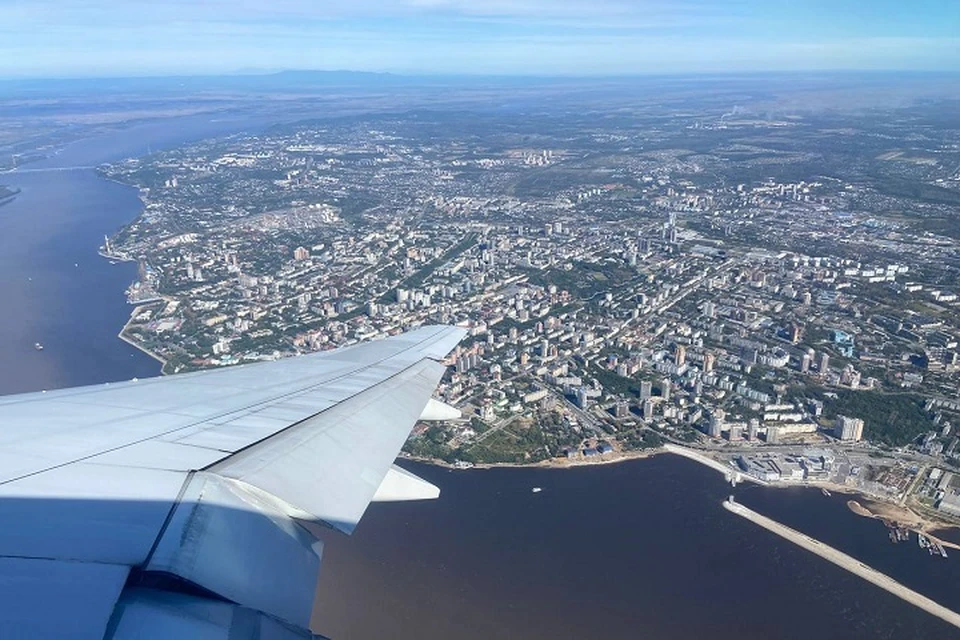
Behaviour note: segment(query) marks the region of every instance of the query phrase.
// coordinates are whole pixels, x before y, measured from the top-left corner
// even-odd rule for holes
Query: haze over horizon
[[[779,71],[874,70],[960,71],[960,2],[925,0],[910,4],[884,0],[813,0],[799,4],[785,0],[739,0],[732,2],[641,0],[394,0],[330,0],[319,6],[307,0],[280,0],[269,2],[215,0],[199,3],[183,0],[155,4],[140,0],[121,2],[113,0],[41,0],[0,4],[0,32],[3,36],[0,78],[218,74],[257,70],[337,69],[415,74],[598,75]]]

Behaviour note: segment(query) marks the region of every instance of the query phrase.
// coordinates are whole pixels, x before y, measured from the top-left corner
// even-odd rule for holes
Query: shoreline
[[[941,539],[933,532],[951,528],[958,529],[958,526],[932,520],[906,507],[871,500],[868,496],[861,496],[868,505],[864,505],[856,500],[847,500],[847,506],[852,512],[861,517],[879,520],[885,524],[905,527],[914,533],[921,534],[946,547],[960,550],[960,544]],[[876,511],[871,510],[870,506],[882,507]],[[893,512],[892,507],[896,507],[899,512]],[[888,513],[883,513],[884,509]]]
[[[150,302],[134,305],[117,336],[121,340],[161,364],[159,375],[165,375],[165,369],[168,361],[159,355],[148,349],[126,335],[127,330],[142,307]],[[91,169],[97,178],[109,182],[123,186],[131,189],[138,190],[138,197],[141,207],[131,222],[138,220],[142,215],[146,204],[136,186],[123,182],[107,175],[100,169],[101,165]],[[96,253],[102,258],[110,261],[119,263],[136,262],[133,258],[127,257],[125,258],[107,254],[99,248]]]
[[[657,448],[621,453],[614,457],[602,457],[572,461],[556,458],[534,463],[478,463],[465,467],[459,467],[443,460],[400,455],[404,459],[453,470],[512,468],[565,469],[604,465],[645,459],[664,454],[671,454],[686,458],[723,474],[727,483],[734,479],[774,489],[802,488],[819,489],[860,498],[875,509],[860,506],[864,513],[851,509],[857,515],[897,524],[935,539],[946,546],[960,550],[960,545],[942,540],[933,532],[951,529],[960,530],[960,525],[932,518],[878,496],[868,494],[856,488],[829,481],[811,481],[770,483],[744,474],[734,467],[727,468],[720,462],[699,451],[678,445],[669,443]]]
[[[563,469],[614,464],[634,460],[644,459],[669,452],[662,448],[648,449],[620,453],[615,457],[605,457],[599,454],[596,459],[584,459],[573,461],[561,458],[553,458],[533,463],[508,462],[472,463],[468,466],[459,466],[441,459],[413,456],[401,452],[400,456],[402,459],[447,469],[460,471],[475,469],[522,468],[541,469]]]
[[[168,361],[157,354],[144,347],[131,338],[125,335],[135,316],[144,305],[137,305],[131,312],[128,319],[124,324],[121,330],[117,335],[118,338],[161,364],[160,375],[164,375],[164,370]]]

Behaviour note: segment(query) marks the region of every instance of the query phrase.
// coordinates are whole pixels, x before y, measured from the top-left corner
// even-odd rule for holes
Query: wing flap
[[[210,472],[245,482],[271,494],[302,510],[317,520],[347,533],[352,532],[432,394],[444,371],[443,366],[431,360],[425,360],[383,382],[343,402],[209,468]]]

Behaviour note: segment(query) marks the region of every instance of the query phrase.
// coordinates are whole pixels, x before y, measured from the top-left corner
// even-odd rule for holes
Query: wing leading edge
[[[398,336],[345,349],[264,364],[138,382],[0,399],[0,519],[18,526],[0,528],[0,574],[10,561],[20,582],[35,587],[44,583],[44,562],[55,562],[62,590],[77,587],[88,575],[102,583],[78,617],[50,627],[58,608],[24,590],[16,611],[0,603],[0,625],[5,637],[45,637],[16,622],[34,614],[61,637],[157,638],[191,634],[209,638],[306,637],[323,545],[314,534],[318,524],[351,533],[370,501],[437,497],[436,488],[391,464],[416,421],[455,415],[430,397],[446,368],[438,362],[461,340],[464,331],[453,327],[426,327]]]

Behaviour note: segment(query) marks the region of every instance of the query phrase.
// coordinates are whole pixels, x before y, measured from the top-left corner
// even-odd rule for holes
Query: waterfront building
[[[862,439],[864,423],[862,419],[846,417],[841,415],[837,416],[834,428],[834,436],[843,441],[859,441]]]
[[[709,424],[708,435],[714,438],[720,438],[723,430],[725,417],[725,412],[721,409],[715,409],[711,414]]]

